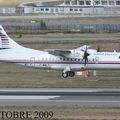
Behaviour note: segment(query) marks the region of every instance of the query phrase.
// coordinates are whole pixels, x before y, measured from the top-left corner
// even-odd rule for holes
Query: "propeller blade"
[[[85,67],[88,61],[88,59],[89,53],[87,51],[87,45],[86,47],[83,58],[85,63],[84,64]]]

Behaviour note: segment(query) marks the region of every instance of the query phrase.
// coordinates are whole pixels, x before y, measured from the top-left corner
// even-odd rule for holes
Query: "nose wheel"
[[[62,73],[63,78],[67,78],[68,76],[73,77],[75,76],[75,72],[71,71],[67,71]]]

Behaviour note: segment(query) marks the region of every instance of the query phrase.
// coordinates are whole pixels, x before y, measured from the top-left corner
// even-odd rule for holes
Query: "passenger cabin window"
[[[44,8],[41,8],[41,11],[44,11]]]
[[[49,11],[49,8],[46,8],[45,11]]]
[[[69,61],[69,58],[67,58],[67,61]]]

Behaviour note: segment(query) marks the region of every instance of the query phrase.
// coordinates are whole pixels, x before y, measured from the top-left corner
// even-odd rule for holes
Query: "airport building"
[[[120,0],[46,0],[48,1],[43,0],[45,1],[29,2],[23,2],[16,7],[6,8],[0,8],[0,13],[5,14],[5,13],[10,14],[14,13],[23,14],[23,13],[26,14],[120,14]]]
[[[16,12],[16,8],[14,7],[0,7],[0,13],[3,14],[15,14]]]
[[[120,12],[120,0],[66,0],[62,1],[55,1],[54,0],[54,4],[52,4],[53,2],[37,2],[31,5],[33,6],[30,6],[30,4],[26,4],[22,5],[24,6],[24,13],[46,13],[50,14],[48,13],[61,14],[116,14],[114,13],[119,14]]]
[[[68,5],[77,6],[75,5],[80,6],[78,5],[83,6],[88,6],[86,5],[97,6],[101,5],[104,6],[120,6],[120,0],[64,0],[64,5],[70,6]]]

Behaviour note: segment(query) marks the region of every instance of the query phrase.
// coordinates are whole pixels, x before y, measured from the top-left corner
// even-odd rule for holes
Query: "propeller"
[[[88,56],[91,55],[87,52],[87,50],[88,52],[87,47],[86,45],[86,50],[85,48],[83,59],[85,63],[84,64],[85,67],[88,61]]]

